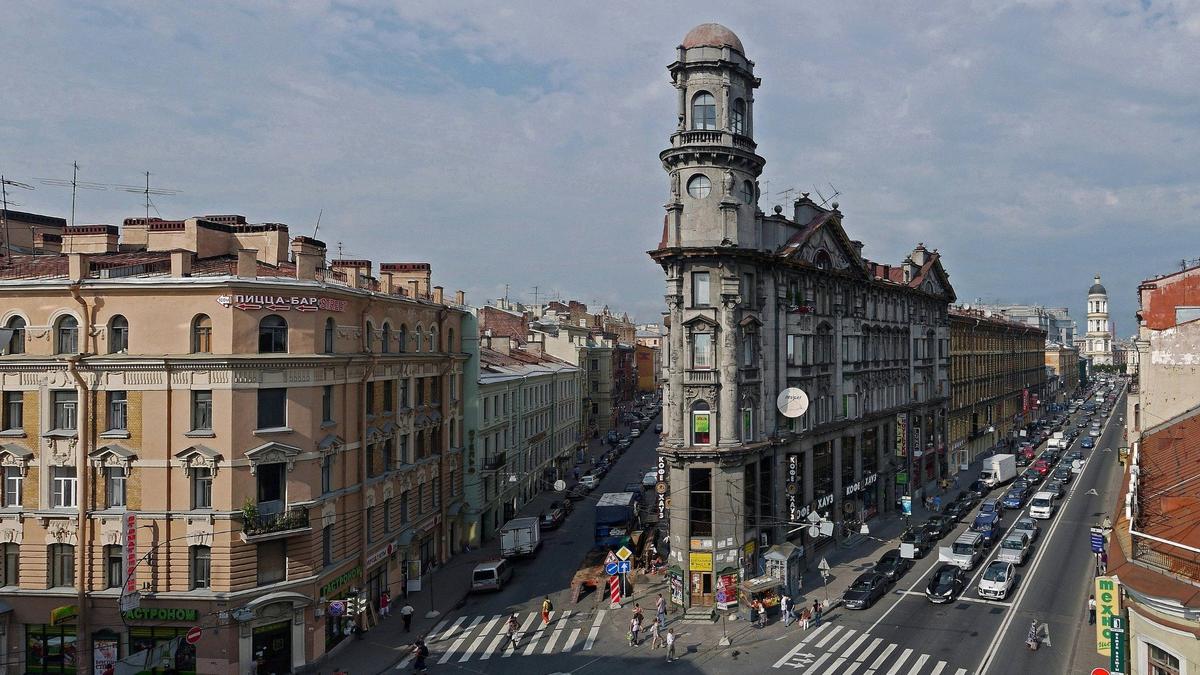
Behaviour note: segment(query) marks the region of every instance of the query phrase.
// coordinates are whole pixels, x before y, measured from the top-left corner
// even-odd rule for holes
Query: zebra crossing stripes
[[[580,640],[584,627],[568,625],[584,619],[570,610],[550,612],[550,622],[542,625],[539,612],[532,612],[523,617],[519,615],[519,645],[514,649],[508,634],[508,614],[496,615],[465,616],[440,621],[428,634],[427,643],[431,651],[429,662],[444,665],[452,662],[485,661],[497,656],[503,658],[571,653],[591,650],[608,611],[598,610],[588,629],[586,643]],[[402,670],[410,666],[415,657],[411,653],[394,666],[395,670]]]
[[[452,654],[458,649],[467,638],[468,633],[472,630],[483,620],[484,616],[479,616],[474,618],[470,625],[464,631],[462,634],[447,651],[438,664],[443,664],[447,662]]]
[[[933,656],[894,644],[855,629],[826,623],[810,631],[790,650],[774,664],[774,668],[788,667],[798,671],[799,675],[938,675],[948,672],[949,664]],[[966,668],[958,668],[953,675],[968,675]]]

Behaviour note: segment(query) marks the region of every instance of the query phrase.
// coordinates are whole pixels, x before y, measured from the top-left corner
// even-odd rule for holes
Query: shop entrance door
[[[252,636],[252,649],[257,673],[291,673],[291,621],[284,621],[254,628]]]
[[[711,572],[690,572],[691,605],[696,606],[711,606],[714,601],[713,576]]]

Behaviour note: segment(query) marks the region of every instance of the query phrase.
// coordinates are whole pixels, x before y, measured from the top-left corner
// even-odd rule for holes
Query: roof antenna
[[[319,214],[314,228],[313,239],[317,239],[317,234],[319,229],[319,225],[323,214],[323,207],[319,212]]]
[[[161,214],[151,199],[151,195],[175,195],[180,194],[180,190],[165,188],[151,188],[150,183],[151,172],[144,172],[145,180],[144,186],[122,185],[115,186],[122,191],[144,195],[145,217],[145,223],[148,228],[149,222],[149,212],[152,207],[161,218]]]
[[[0,175],[0,206],[0,219],[5,238],[6,252],[6,261],[8,265],[13,264],[12,257],[11,239],[7,217],[7,211],[9,204],[7,196],[7,190],[9,186],[22,189],[33,190],[33,186],[29,185],[25,183],[7,179],[1,174]]]
[[[62,179],[49,179],[43,178],[37,179],[43,184],[48,185],[66,187],[70,186],[72,190],[71,199],[71,210],[70,225],[75,226],[76,199],[77,189],[83,189],[103,191],[107,189],[108,185],[104,184],[84,181],[78,181],[79,166],[77,162],[73,162],[73,170],[72,179],[68,180]]]
[[[797,191],[796,188],[789,188],[776,194],[784,197],[784,203],[786,204],[790,202],[790,196],[792,193]]]
[[[815,185],[813,190],[821,200],[817,205],[823,207],[832,200],[838,197],[842,193],[829,182],[829,186],[833,193],[829,197],[825,197]]]

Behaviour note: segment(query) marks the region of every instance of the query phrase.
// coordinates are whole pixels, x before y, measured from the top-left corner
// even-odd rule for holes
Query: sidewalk
[[[449,614],[463,605],[469,592],[473,568],[478,563],[499,558],[499,538],[494,538],[481,547],[457,554],[423,579],[422,591],[411,594],[407,599],[399,594],[393,598],[391,616],[381,620],[377,626],[363,634],[362,639],[346,638],[318,660],[297,671],[301,673],[320,673],[339,668],[352,675],[367,675],[389,672],[397,662],[408,655],[413,641],[429,632]],[[516,517],[537,516],[547,509],[551,502],[562,498],[562,492],[546,491],[536,496],[520,510]],[[608,448],[593,438],[585,454],[585,463],[577,465],[581,476],[591,468],[590,458],[600,458]],[[415,609],[410,632],[404,633],[400,610],[407,602]],[[566,478],[569,487],[576,484],[572,474]],[[431,618],[425,618],[432,608],[438,614]]]

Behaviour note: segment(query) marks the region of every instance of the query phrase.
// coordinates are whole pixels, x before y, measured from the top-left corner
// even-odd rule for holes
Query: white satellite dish
[[[809,407],[809,399],[806,393],[798,388],[790,387],[782,390],[777,398],[777,407],[780,413],[789,418],[797,418],[803,415]]]

